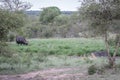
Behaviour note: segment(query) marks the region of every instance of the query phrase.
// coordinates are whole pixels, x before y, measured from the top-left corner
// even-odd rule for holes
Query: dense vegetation
[[[104,45],[102,40],[90,39],[83,38],[79,39],[80,38],[76,38],[72,39],[35,39],[29,40],[29,43],[31,43],[27,46],[21,46],[14,43],[9,43],[9,48],[10,46],[13,51],[14,49],[14,55],[13,53],[11,57],[0,56],[0,73],[17,73],[21,73],[30,71],[34,70],[47,68],[52,67],[62,67],[66,66],[61,64],[65,63],[64,60],[64,59],[70,59],[66,56],[76,56],[76,57],[81,55],[82,57],[86,52],[86,54],[90,54],[92,52],[103,50],[104,50]],[[52,56],[57,60],[54,61],[53,59],[49,64],[49,59],[51,55]],[[73,62],[70,63],[71,66],[74,66],[71,64],[78,65],[78,63],[75,64],[73,58]],[[63,61],[60,63],[57,62],[62,61],[58,59],[63,59]],[[79,59],[80,58],[76,59],[79,60]],[[69,65],[67,62],[66,65],[68,64]],[[56,54],[56,58],[55,56]],[[55,61],[55,65],[54,63]],[[61,56],[62,55],[64,56]]]
[[[40,53],[48,55],[84,55],[85,53],[88,54],[92,52],[104,50],[104,45],[102,41],[102,40],[89,39],[83,38],[79,39],[78,37],[78,39],[74,38],[76,39],[72,38],[74,39],[68,38],[69,39],[65,38],[67,39],[34,39],[29,41],[29,45],[27,46],[19,46],[15,44],[13,44],[11,45],[13,49],[14,49],[18,52],[23,53]]]
[[[71,13],[70,15],[64,14],[60,14],[54,17],[54,19],[52,19],[52,22],[49,22],[49,19],[46,19],[45,18],[46,21],[44,25],[41,20],[40,22],[39,19],[39,14],[38,16],[34,15],[30,16],[32,15],[25,16],[27,17],[26,19],[26,23],[24,27],[22,29],[22,35],[23,35],[29,38],[50,38],[57,37],[61,38],[70,37],[79,37],[79,32],[83,30],[83,28],[80,29],[80,27],[79,29],[80,25],[79,20],[77,14],[79,13],[74,12],[76,13]],[[49,17],[50,15],[51,14],[46,14],[50,19],[51,17]],[[46,17],[47,16],[43,17],[46,18]],[[47,20],[48,20],[48,24],[47,21]],[[21,34],[20,32],[19,34]]]
[[[89,24],[88,24],[90,28],[91,28],[94,33],[103,35],[105,41],[106,49],[108,55],[109,65],[110,63],[111,67],[115,67],[115,62],[116,58],[115,58],[117,53],[118,53],[119,48],[120,44],[120,35],[119,30],[120,32],[119,22],[120,17],[119,16],[120,14],[118,12],[120,9],[118,8],[120,3],[120,1],[118,0],[109,0],[111,1],[103,0],[91,0],[87,1],[89,0],[84,0],[82,3],[82,7],[80,8],[80,12],[81,16],[84,16],[81,18],[84,18],[86,22],[87,20]],[[109,33],[114,33],[116,38],[116,44],[113,46],[115,46],[115,50],[113,55],[110,55],[110,49],[111,45],[109,45]]]
[[[30,38],[29,43],[31,43],[27,46],[22,45],[22,46],[15,44],[14,42],[10,43],[9,44],[9,48],[10,46],[13,51],[14,49],[14,54],[10,57],[1,56],[0,59],[0,67],[1,73],[21,73],[30,71],[35,70],[48,68],[53,67],[64,67],[68,65],[69,66],[74,66],[83,63],[80,57],[77,58],[78,62],[80,59],[80,63],[74,63],[74,59],[76,62],[76,58],[75,57],[79,56],[90,55],[92,52],[101,51],[105,50],[104,43],[101,39],[97,39],[91,38],[88,39],[84,38],[68,38],[64,39],[33,39],[31,40]],[[68,56],[70,57],[75,56],[71,59],[73,59],[73,62],[69,63],[69,64],[64,62],[64,59],[69,59]],[[92,61],[88,59],[88,61],[86,58],[85,62],[90,62]],[[52,56],[53,60],[49,63],[49,59],[50,61]],[[59,61],[61,61],[61,58],[63,60],[60,64]],[[65,63],[65,65],[61,65],[64,64]],[[69,60],[67,61],[69,62]],[[112,51],[111,52],[112,54]],[[72,65],[73,64],[75,65]]]
[[[54,64],[54,58],[62,58],[63,63],[65,59],[66,61],[66,56],[69,57],[77,57],[85,55],[88,55],[93,52],[100,51],[107,51],[108,55],[109,64],[113,67],[115,67],[115,62],[117,54],[118,55],[120,55],[119,48],[120,43],[119,40],[120,40],[119,33],[120,28],[119,27],[119,7],[120,1],[118,0],[114,1],[114,0],[109,1],[105,0],[83,0],[83,2],[81,8],[77,11],[68,15],[69,14],[61,14],[61,12],[59,8],[55,7],[49,7],[43,8],[43,11],[37,15],[30,15],[24,14],[25,10],[30,9],[31,5],[22,2],[18,0],[12,0],[6,1],[8,0],[4,1],[0,1],[0,55],[0,69],[1,73],[5,73],[14,72],[18,73],[22,72],[26,72],[39,69],[44,69],[46,65],[48,67],[46,68],[58,66],[56,67],[67,66],[72,64],[74,63],[70,63]],[[15,36],[23,36],[27,38],[28,38],[29,44],[28,46],[20,45],[14,44],[16,43],[11,41],[15,41]],[[52,55],[53,60],[52,60],[50,64],[49,61]],[[86,62],[91,62],[88,58]],[[106,43],[104,43],[102,39],[104,39]],[[79,62],[79,58],[78,60],[76,66]],[[35,38],[36,39],[31,39],[31,38]],[[22,6],[20,5],[23,4]],[[21,6],[20,8],[18,7]],[[48,38],[50,39],[45,39]]]

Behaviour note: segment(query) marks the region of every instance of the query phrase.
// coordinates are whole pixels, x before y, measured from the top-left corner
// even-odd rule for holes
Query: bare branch
[[[30,9],[32,5],[30,3],[19,1],[21,0],[4,0],[0,1],[0,6],[1,8],[13,11],[20,10],[25,10]]]

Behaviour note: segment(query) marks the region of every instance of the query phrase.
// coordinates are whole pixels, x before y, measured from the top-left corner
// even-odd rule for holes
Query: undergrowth
[[[97,39],[91,38],[92,39],[80,38],[75,38],[71,39],[65,38],[67,39],[30,39],[29,42],[28,46],[20,45],[15,44],[15,42],[9,43],[8,42],[8,47],[10,47],[10,49],[14,51],[10,57],[0,56],[0,74],[10,74],[21,73],[25,73],[31,71],[32,71],[49,68],[56,67],[63,67],[78,66],[85,63],[86,64],[90,64],[94,62],[92,61],[89,62],[87,58],[87,60],[82,60],[79,56],[86,54],[88,54],[95,51],[99,51],[104,50],[104,44],[102,40],[101,39]]]

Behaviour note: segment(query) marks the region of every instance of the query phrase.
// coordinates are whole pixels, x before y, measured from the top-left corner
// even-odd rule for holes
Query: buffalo
[[[28,43],[25,38],[21,36],[17,36],[16,39],[16,43],[22,45],[28,45]]]
[[[91,54],[95,55],[93,56],[100,57],[104,57],[108,56],[106,51],[98,51]]]

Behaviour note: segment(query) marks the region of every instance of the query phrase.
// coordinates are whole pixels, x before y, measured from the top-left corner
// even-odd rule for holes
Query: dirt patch
[[[95,79],[102,80],[120,80],[120,76],[118,75],[120,75],[120,71],[118,69],[117,72],[113,70],[109,69],[102,75],[97,74],[91,75],[87,75],[87,71],[86,73],[87,69],[85,68],[79,68],[81,67],[77,68],[76,67],[74,68],[61,68],[57,69],[59,68],[54,68],[46,70],[43,70],[35,72],[31,72],[26,74],[10,75],[0,75],[0,80],[97,80]]]
[[[12,75],[0,75],[0,80],[59,80],[60,78],[60,80],[64,79],[68,79],[69,78],[70,79],[78,76],[81,77],[85,77],[86,73],[86,71],[80,72],[79,73],[80,69],[81,68],[63,68],[59,69],[53,68],[52,69],[39,71],[35,72],[31,72],[26,74]]]

